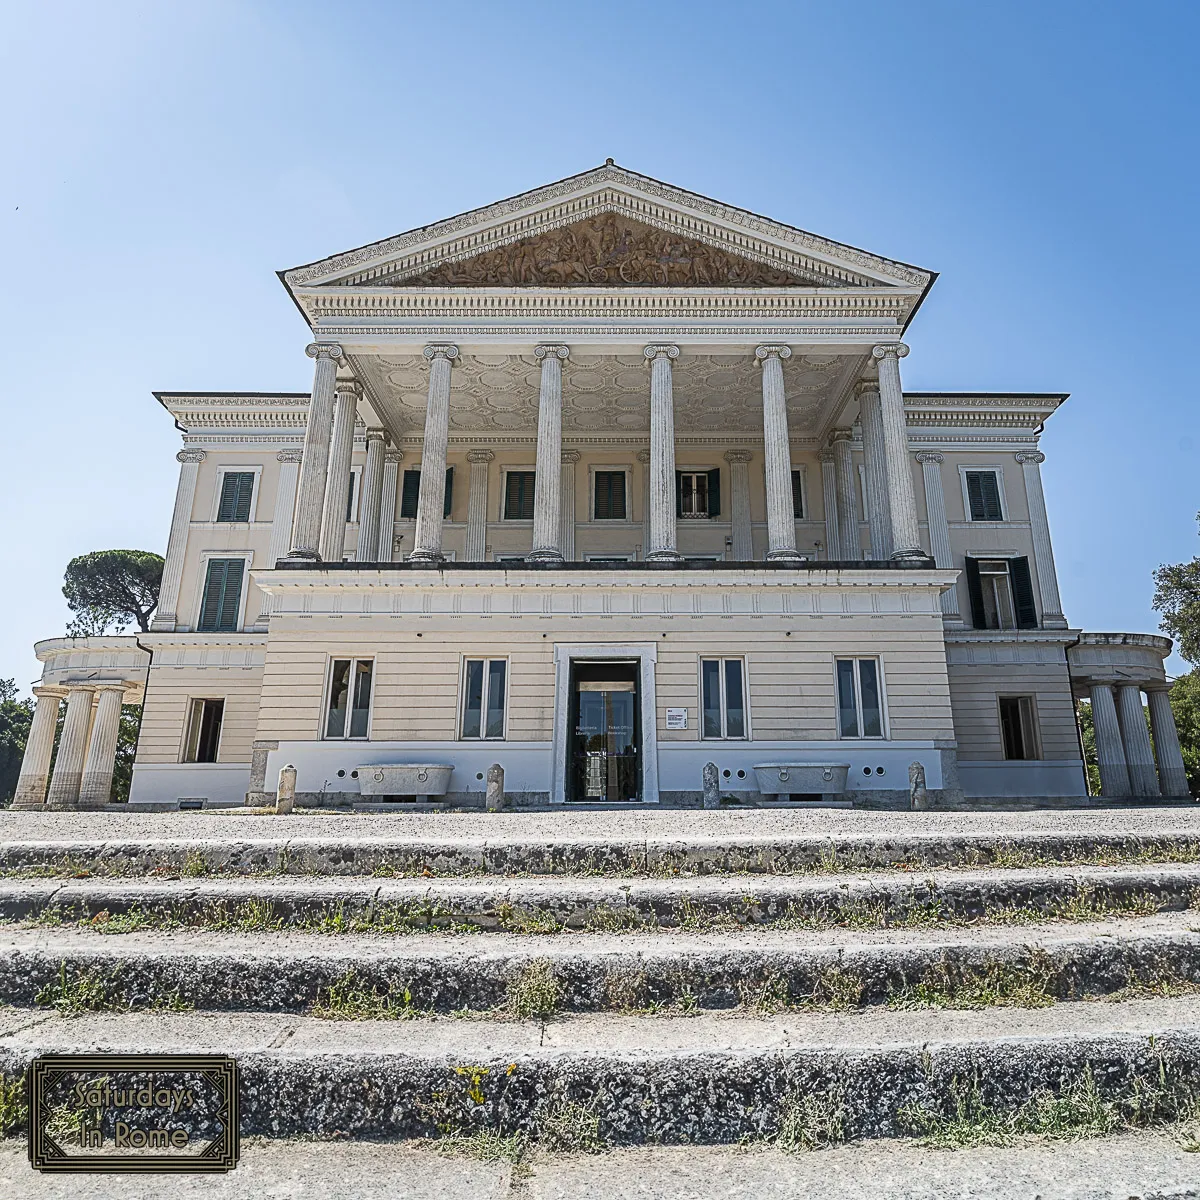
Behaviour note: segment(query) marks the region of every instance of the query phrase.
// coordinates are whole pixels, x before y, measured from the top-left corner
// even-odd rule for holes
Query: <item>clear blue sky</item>
[[[942,274],[908,335],[907,388],[1071,391],[1073,397],[1046,427],[1043,471],[1067,616],[1090,630],[1153,630],[1151,569],[1196,553],[1197,470],[1198,84],[1199,3],[875,2],[519,4],[62,2],[6,3],[0,60],[5,139],[1,177],[3,380],[0,672],[25,688],[39,674],[31,643],[64,632],[61,574],[72,555],[112,546],[164,550],[177,474],[178,436],[150,390],[304,390],[311,384],[304,325],[273,273],[593,167],[610,155],[624,166]]]

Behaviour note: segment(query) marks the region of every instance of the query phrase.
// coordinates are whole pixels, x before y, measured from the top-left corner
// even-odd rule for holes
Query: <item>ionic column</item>
[[[673,560],[678,558],[677,543],[674,426],[672,376],[672,361],[680,356],[676,345],[659,344],[645,346],[644,354],[651,367],[650,408],[650,464],[649,495],[650,529],[649,545],[645,558],[653,560]]]
[[[643,560],[647,557],[650,546],[650,530],[651,526],[650,513],[651,472],[650,464],[651,458],[649,450],[645,449],[637,451],[637,459],[642,467],[641,477],[642,497],[642,552]],[[589,495],[589,505],[594,504],[594,497]],[[630,502],[632,497],[627,497],[627,506]]]
[[[57,754],[46,800],[46,807],[52,809],[72,809],[78,800],[83,766],[92,714],[93,693],[91,687],[69,686],[67,696],[67,708]]]
[[[354,433],[358,402],[362,392],[362,385],[352,380],[339,380],[336,384],[336,398],[319,548],[321,561],[341,563],[345,550],[347,519],[347,505],[350,492]]]
[[[33,692],[37,700],[12,804],[14,810],[41,808],[45,801],[58,714],[62,697],[61,691],[43,687],[34,687]]]
[[[561,451],[560,544],[564,561],[575,561],[576,491],[576,464],[581,460],[581,453],[577,450],[570,449]]]
[[[418,506],[413,549],[409,557],[414,561],[439,562],[443,560],[442,537],[449,416],[449,407],[452,365],[459,355],[458,346],[442,344],[426,346],[423,352],[430,365],[427,409],[423,441]]]
[[[755,355],[761,368],[764,430],[764,468],[766,487],[768,538],[767,560],[800,560],[796,545],[795,518],[791,482],[791,458],[782,362],[793,354],[786,345],[764,345],[756,348]]]
[[[380,506],[378,549],[375,561],[384,562],[393,562],[394,546],[394,528],[399,475],[399,465],[403,457],[403,452],[399,450],[387,450],[384,457],[383,481]]]
[[[98,700],[90,734],[82,775],[78,804],[81,809],[98,808],[110,800],[124,693],[123,684],[97,686],[96,691]]]
[[[1130,782],[1121,733],[1111,687],[1106,684],[1093,684],[1090,688],[1090,694],[1097,761],[1100,776],[1102,797],[1110,798],[1127,798],[1130,794]]]
[[[358,561],[370,562],[376,561],[379,547],[380,509],[382,494],[385,445],[384,430],[377,428],[368,428],[366,434],[366,453],[361,491],[358,542],[356,553]]]
[[[1182,754],[1176,726],[1170,702],[1169,690],[1165,687],[1146,689],[1160,784],[1162,795],[1170,797],[1185,797],[1190,794],[1185,763]]]
[[[860,420],[863,440],[865,495],[871,547],[870,556],[872,560],[881,561],[890,558],[892,549],[891,523],[882,417],[879,387],[875,381],[859,384]]]
[[[1031,526],[1036,571],[1043,609],[1043,625],[1049,628],[1067,628],[1067,622],[1062,612],[1046,507],[1040,474],[1040,464],[1045,461],[1045,455],[1039,451],[1017,452],[1014,456],[1022,468]]]
[[[818,459],[821,466],[823,503],[824,509],[826,541],[826,556],[829,561],[839,561],[843,557],[838,509],[837,473],[832,449],[823,449],[818,452]]]
[[[306,348],[306,354],[315,361],[313,390],[308,412],[290,549],[287,558],[318,560],[328,469],[337,366],[344,358],[341,346],[336,344],[313,343]]]
[[[1135,684],[1122,684],[1117,686],[1117,711],[1127,765],[1131,794],[1138,797],[1160,795],[1159,784],[1140,686]]]
[[[538,416],[532,549],[528,557],[533,561],[561,562],[563,558],[561,544],[562,363],[569,357],[569,349],[563,345],[539,345],[534,350],[535,357],[541,364]]]
[[[464,553],[466,561],[484,561],[486,552],[487,522],[487,500],[489,473],[489,464],[494,460],[494,453],[487,449],[471,449],[466,456],[470,466],[467,520]]]
[[[836,430],[832,435],[832,446],[836,478],[839,539],[842,557],[849,560],[861,559],[861,547],[851,439],[853,434],[848,430]]]
[[[199,449],[188,448],[178,451],[176,458],[181,465],[157,609],[150,626],[151,631],[175,631],[177,609],[199,467],[206,457],[206,451]]]
[[[881,410],[893,548],[890,558],[899,559],[922,559],[928,556],[921,545],[914,489],[909,459],[908,438],[898,360],[908,354],[908,347],[901,343],[874,346],[873,355],[878,363]]]
[[[944,460],[943,454],[936,452],[920,452],[915,457],[922,466],[924,489],[927,509],[930,546],[936,566],[940,569],[952,569],[953,563],[941,475],[941,465]],[[956,624],[962,623],[956,585],[943,592],[940,599],[943,616]]]
[[[731,449],[724,454],[724,458],[730,465],[730,495],[732,534],[731,554],[734,561],[748,562],[754,559],[752,525],[750,508],[749,463],[754,455],[747,449]]]
[[[276,563],[287,554],[293,523],[297,484],[302,454],[299,449],[286,449],[278,452],[276,456],[279,466],[278,483],[267,563],[268,569],[273,569]],[[273,606],[273,598],[264,591],[260,598],[260,609],[256,624],[261,625],[268,623]]]

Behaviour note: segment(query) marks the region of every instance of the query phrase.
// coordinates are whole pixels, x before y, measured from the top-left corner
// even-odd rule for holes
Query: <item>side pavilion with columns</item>
[[[1187,789],[1165,689],[1165,638],[1080,634],[1063,615],[1041,482],[1040,430],[1064,394],[904,393],[905,332],[936,275],[666,185],[609,164],[487,207],[280,274],[311,331],[312,395],[158,393],[185,438],[160,604],[149,636],[40,642],[46,670],[17,803],[23,807],[102,804],[120,697],[147,696],[131,801],[141,805],[261,802],[284,763],[295,764],[302,803],[482,802],[487,767],[500,763],[512,803],[699,803],[704,763],[717,764],[722,794],[733,802],[908,804],[910,772],[921,771],[936,804],[1086,796],[1073,696],[1087,690],[1094,706],[1106,796],[1183,796]],[[65,695],[68,713],[52,773],[53,723]],[[1155,742],[1139,722],[1141,687],[1149,690]]]

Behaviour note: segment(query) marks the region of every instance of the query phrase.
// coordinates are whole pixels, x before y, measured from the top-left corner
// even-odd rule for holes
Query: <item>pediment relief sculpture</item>
[[[727,286],[731,287],[840,286],[833,280],[787,272],[609,212],[458,261],[445,263],[398,282],[408,286],[637,286],[652,287]]]

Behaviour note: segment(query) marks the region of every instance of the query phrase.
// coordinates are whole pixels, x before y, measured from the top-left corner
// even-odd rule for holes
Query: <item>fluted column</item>
[[[399,465],[403,457],[403,450],[387,450],[384,455],[383,479],[380,506],[378,545],[376,562],[392,562],[394,555],[394,530],[399,474]]]
[[[313,389],[308,412],[291,540],[288,558],[314,560],[320,557],[321,528],[327,481],[337,367],[344,357],[341,345],[315,342],[306,348],[306,354],[315,360]]]
[[[176,458],[181,465],[157,609],[150,626],[152,631],[174,631],[177,619],[177,609],[199,467],[207,456],[203,449],[187,448],[177,452]]]
[[[78,804],[81,809],[98,808],[110,801],[124,692],[124,684],[97,686],[96,691],[98,699],[90,733],[83,769]]]
[[[1111,687],[1106,684],[1093,684],[1090,688],[1090,693],[1096,753],[1101,785],[1101,794],[1106,798],[1127,798],[1130,794],[1130,782],[1121,733]]]
[[[826,556],[829,561],[838,561],[842,559],[841,538],[838,508],[837,474],[833,451],[829,449],[823,449],[817,452],[821,468],[823,505],[825,521]]]
[[[850,430],[835,430],[832,436],[837,495],[839,538],[841,557],[848,560],[862,559],[856,488],[851,438]]]
[[[467,520],[464,553],[466,561],[484,561],[486,552],[487,522],[487,501],[489,474],[489,464],[494,460],[494,453],[487,449],[471,449],[466,456],[470,466]]]
[[[69,686],[67,696],[67,708],[57,754],[46,800],[46,807],[53,809],[71,809],[78,801],[83,766],[92,714],[93,692],[91,687]]]
[[[1057,579],[1047,513],[1039,468],[1046,456],[1039,451],[1017,452],[1014,457],[1022,469],[1031,526],[1035,565],[1043,612],[1043,626],[1050,628],[1067,628],[1067,622],[1063,614]]]
[[[791,457],[782,362],[791,356],[792,350],[784,345],[764,345],[756,348],[755,355],[761,369],[764,431],[764,466],[767,506],[768,548],[766,556],[768,560],[800,560],[796,545],[795,518],[791,484]]]
[[[730,488],[732,557],[734,561],[747,562],[754,560],[753,534],[750,505],[749,464],[753,456],[748,449],[732,449],[723,454],[730,467]]]
[[[336,384],[336,397],[319,547],[321,561],[341,562],[344,556],[347,524],[347,506],[350,493],[354,433],[358,401],[362,393],[362,386],[354,380],[339,380]]]
[[[562,363],[570,356],[566,345],[539,345],[534,350],[535,357],[541,364],[536,458],[532,549],[528,557],[534,561],[562,562],[561,533]]]
[[[561,452],[560,544],[563,556],[566,561],[575,561],[576,493],[576,464],[582,459],[579,450],[569,449]]]
[[[672,361],[679,357],[679,348],[673,345],[659,344],[645,346],[644,354],[651,366],[650,411],[650,472],[649,489],[650,535],[649,548],[645,557],[652,560],[673,560],[678,558],[677,544],[674,420],[672,377]]]
[[[644,560],[647,556],[650,548],[651,527],[650,506],[651,483],[650,452],[647,448],[637,452],[637,459],[642,467],[641,477],[642,497],[642,521],[643,525],[642,538],[642,556]],[[594,504],[594,496],[589,496],[589,505]],[[627,497],[627,506],[632,498]]]
[[[944,460],[943,454],[936,452],[920,452],[915,457],[922,466],[924,490],[927,510],[930,547],[936,566],[940,569],[953,569],[953,561],[941,474],[941,465]],[[943,616],[953,624],[962,624],[956,585],[943,592],[940,599]]]
[[[1184,797],[1189,795],[1188,779],[1167,687],[1147,688],[1147,696],[1161,791],[1165,797]]]
[[[32,689],[37,700],[12,804],[14,810],[41,808],[45,801],[58,714],[63,694],[61,691],[44,687],[36,687]]]
[[[297,484],[302,454],[299,449],[284,449],[276,454],[279,470],[270,544],[267,559],[267,567],[272,570],[276,563],[287,554],[293,523]],[[261,625],[268,623],[273,606],[273,598],[264,591],[260,596],[260,609],[256,624]]]
[[[438,562],[443,560],[442,539],[451,378],[452,365],[459,355],[459,347],[449,344],[426,346],[423,352],[430,365],[427,409],[424,433],[414,546],[409,558],[414,561]]]
[[[878,384],[873,380],[859,385],[860,419],[863,441],[865,494],[872,560],[881,561],[890,558],[892,549],[891,524],[881,406]]]
[[[357,560],[367,562],[376,561],[379,547],[380,507],[382,497],[385,444],[384,430],[377,428],[368,428],[366,434],[366,451],[360,500],[358,542],[356,553]]]
[[[1160,795],[1159,784],[1140,686],[1136,684],[1122,684],[1117,687],[1117,710],[1132,795],[1139,797]]]
[[[907,355],[909,348],[902,343],[874,346],[873,354],[878,363],[880,399],[893,547],[891,557],[895,559],[921,559],[927,557],[921,544],[914,488],[909,457],[908,438],[899,366],[899,360]]]

